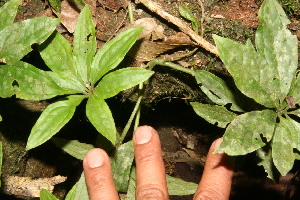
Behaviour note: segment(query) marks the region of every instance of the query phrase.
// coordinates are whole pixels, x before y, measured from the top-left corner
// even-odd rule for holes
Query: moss
[[[0,134],[0,139],[3,144],[3,158],[2,173],[4,176],[9,175],[15,175],[23,173],[25,169],[26,162],[25,158],[26,158],[25,144],[19,141],[15,141],[13,142],[9,140],[1,133]]]

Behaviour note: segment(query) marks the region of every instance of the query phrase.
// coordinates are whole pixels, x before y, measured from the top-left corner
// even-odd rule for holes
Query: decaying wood
[[[53,189],[54,189],[54,185],[64,182],[67,178],[62,176],[56,176],[49,178],[40,178],[34,179],[30,177],[29,177],[8,176],[2,178],[2,187],[1,189],[3,193],[10,195],[14,195],[30,197],[40,197],[40,191],[43,189],[47,190],[52,193]]]
[[[154,12],[159,15],[163,18],[177,26],[180,30],[191,37],[197,44],[205,49],[210,52],[218,56],[219,56],[216,46],[213,45],[204,39],[204,38],[197,34],[190,28],[180,19],[171,15],[163,10],[158,4],[153,2],[150,0],[136,0],[136,3],[141,3],[147,7],[147,8],[153,12]]]

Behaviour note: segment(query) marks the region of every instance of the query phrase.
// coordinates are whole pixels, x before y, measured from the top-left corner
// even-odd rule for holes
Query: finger
[[[168,200],[168,194],[166,182],[166,178],[164,165],[163,161],[162,156],[161,146],[158,134],[152,127],[148,126],[142,126],[137,129],[134,136],[135,159],[136,163],[136,172],[137,176],[136,191],[136,199],[139,200],[153,199],[160,200]]]
[[[214,154],[213,153],[219,146],[222,140],[223,139],[219,138],[213,143],[209,151],[201,180],[197,190],[194,196],[194,200],[225,200],[229,199],[233,172],[234,162],[233,158],[228,156],[224,153],[220,153]]]
[[[112,171],[110,163],[109,158],[105,151],[101,149],[93,149],[87,153],[83,161],[84,173],[89,194],[90,200],[119,200],[118,194],[115,187],[112,175]]]

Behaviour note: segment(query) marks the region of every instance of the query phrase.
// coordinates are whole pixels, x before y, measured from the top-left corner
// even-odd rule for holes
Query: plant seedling
[[[126,30],[105,45],[96,53],[96,43],[95,28],[92,19],[92,15],[87,4],[80,13],[74,34],[73,48],[63,36],[56,32],[40,47],[40,54],[47,65],[52,71],[50,76],[57,86],[63,89],[65,97],[47,107],[43,112],[31,131],[26,148],[31,149],[47,141],[54,135],[70,120],[74,113],[77,106],[86,98],[88,99],[86,107],[86,115],[95,128],[113,144],[115,144],[118,137],[111,111],[104,100],[114,96],[123,90],[128,89],[148,79],[154,73],[141,68],[126,68],[117,70],[106,74],[117,67],[136,40],[142,29],[141,27]]]
[[[262,5],[259,11],[259,15],[260,25],[256,31],[255,40],[255,48],[249,39],[244,45],[215,35],[213,36],[222,60],[227,70],[231,74],[235,84],[239,91],[249,99],[246,102],[237,91],[232,89],[228,83],[214,75],[205,71],[195,71],[196,79],[204,93],[217,105],[209,105],[195,102],[191,103],[196,113],[211,123],[216,124],[220,127],[226,128],[222,143],[216,152],[224,152],[230,155],[244,155],[256,151],[261,160],[259,165],[262,165],[270,178],[274,179],[276,173],[276,169],[284,176],[290,171],[294,164],[294,159],[300,159],[300,145],[299,141],[300,125],[298,121],[295,117],[300,116],[300,112],[298,104],[300,103],[300,79],[297,73],[298,52],[297,47],[298,41],[296,36],[292,35],[286,27],[290,22],[279,3],[275,0],[265,0]]]

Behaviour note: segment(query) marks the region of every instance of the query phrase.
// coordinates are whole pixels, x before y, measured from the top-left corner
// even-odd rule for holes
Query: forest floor
[[[196,115],[188,102],[195,101],[207,102],[207,98],[202,93],[196,83],[190,77],[162,67],[156,70],[154,81],[146,91],[141,113],[141,124],[152,125],[158,132],[161,139],[165,164],[168,174],[189,181],[198,183],[201,177],[206,156],[212,142],[223,135],[224,130],[210,124]],[[0,113],[4,120],[0,124],[0,139],[3,143],[4,151],[2,174],[4,176],[13,175],[23,177],[42,178],[60,175],[68,177],[67,181],[56,186],[54,194],[62,199],[65,194],[78,179],[82,170],[81,162],[58,149],[51,141],[35,149],[26,152],[25,148],[27,139],[31,129],[41,112],[48,106],[48,101],[31,102],[12,98],[10,99],[0,99]],[[242,42],[248,39],[254,40],[254,33],[259,24],[257,14],[262,1],[256,0],[204,0],[203,7],[197,0],[155,0],[163,10],[180,19],[178,11],[180,5],[188,6],[202,24],[199,28],[199,32],[208,42],[213,43],[212,34],[216,34]],[[250,154],[243,157],[237,157],[237,166],[234,174],[230,200],[236,200],[240,199],[247,200],[257,199],[270,200],[289,200],[300,199],[300,187],[299,162],[295,162],[295,166],[286,177],[280,177],[279,181],[275,182],[267,178],[263,168],[256,165],[255,154]],[[132,66],[137,66],[159,56],[168,57],[181,54],[194,49],[196,45],[189,39],[181,42],[182,36],[175,35],[181,31],[176,25],[151,11],[141,4],[132,3],[135,20],[147,25],[150,30],[148,34],[149,46],[140,50],[135,57],[127,58]],[[123,0],[100,0],[96,1],[86,0],[92,11],[97,32],[98,48],[129,25],[127,1]],[[35,0],[23,0],[16,21],[19,21],[39,16],[60,17],[63,24],[56,29],[72,42],[74,29],[79,12],[66,1],[62,1],[62,9],[60,14],[51,8],[47,1]],[[204,69],[225,77],[229,76],[217,55],[201,48],[191,56],[177,62],[186,68]],[[59,135],[89,143],[94,140],[97,133],[84,115],[80,108],[69,123],[60,131]],[[135,98],[130,95],[130,91],[126,91],[115,98],[109,99],[108,103],[111,107],[118,127],[124,127],[134,105]],[[291,22],[289,26],[290,31],[300,39],[300,14],[293,10],[293,8],[285,7]],[[0,199],[4,200],[17,199],[34,199],[36,198],[0,193]],[[41,65],[39,57],[33,52],[23,59],[35,65]],[[179,200],[190,199],[192,196],[173,196],[169,199]],[[165,42],[171,36],[175,37],[175,42],[171,43]],[[183,20],[188,27],[188,22]],[[300,7],[300,3],[296,4]]]

